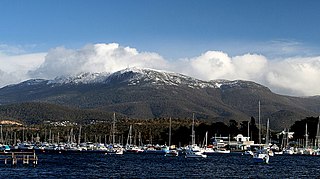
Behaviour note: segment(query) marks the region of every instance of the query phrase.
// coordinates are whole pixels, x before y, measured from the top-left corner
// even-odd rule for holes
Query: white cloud
[[[222,52],[216,51],[209,51],[205,53],[199,56],[200,57],[193,58],[190,60],[190,64],[192,68],[192,71],[200,78],[209,80],[213,79],[217,79],[224,78],[224,77],[232,75],[234,71],[234,67],[232,64],[231,58],[226,54]]]
[[[209,51],[195,58],[181,60],[180,63],[185,63],[185,67],[181,71],[178,67],[176,71],[195,77],[205,80],[224,79],[234,80],[239,79],[256,81],[262,79],[265,73],[268,68],[268,61],[264,56],[255,54],[246,54],[241,56],[229,57],[228,54],[218,51]]]
[[[279,60],[268,60],[264,55],[248,54],[233,57],[229,57],[226,53],[215,51],[209,51],[199,56],[189,59],[180,60],[180,64],[185,62],[184,69],[176,68],[176,71],[204,80],[225,79],[233,80],[238,79],[253,81],[264,85],[268,87],[273,91],[280,94],[303,96],[320,95],[320,83],[318,82],[320,75],[320,57],[303,57],[287,58]]]
[[[233,63],[235,67],[234,70],[235,68],[236,79],[244,79],[249,80],[256,81],[260,79],[263,79],[265,73],[268,69],[268,62],[265,56],[254,54],[245,54],[245,55],[233,57]]]
[[[115,43],[109,44],[96,44],[88,45],[80,49],[69,49],[62,47],[55,48],[46,53],[13,56],[5,55],[0,53],[0,86],[12,83],[16,83],[31,78],[39,78],[52,79],[57,76],[66,75],[75,75],[82,72],[114,72],[129,67],[151,68],[155,69],[171,71],[181,73],[204,80],[225,79],[233,80],[238,79],[254,81],[269,87],[275,92],[282,94],[297,95],[320,95],[320,83],[317,82],[320,75],[320,57],[316,56],[312,57],[295,57],[271,60],[262,55],[256,54],[247,54],[235,56],[231,56],[226,53],[219,51],[208,51],[196,57],[169,61],[165,59],[159,54],[150,52],[139,52],[137,49],[129,47],[123,47]]]
[[[272,68],[266,75],[266,81],[270,88],[277,92],[282,93],[293,95],[320,95],[320,85],[319,81],[320,73],[320,57],[306,57],[302,58],[294,57],[296,58],[291,58],[271,63]]]
[[[128,47],[123,47],[115,43],[109,44],[100,44],[88,45],[81,49],[77,50],[66,49],[62,47],[56,48],[48,52],[44,62],[39,68],[29,73],[32,77],[52,78],[63,75],[74,75],[83,72],[113,72],[132,66],[144,68],[149,67],[147,68],[163,69],[167,67],[167,62],[159,55],[155,53],[145,52],[138,52],[136,49]]]
[[[28,71],[36,69],[43,63],[44,59],[45,53],[39,53],[20,55],[9,56],[0,52],[0,87],[1,87],[8,84],[17,83],[30,78],[27,74]]]

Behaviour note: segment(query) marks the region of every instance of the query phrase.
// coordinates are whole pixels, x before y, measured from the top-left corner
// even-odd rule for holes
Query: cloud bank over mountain
[[[28,71],[37,69],[43,63],[45,59],[46,53],[35,53],[31,54],[15,55],[8,55],[0,51],[0,87],[2,87],[9,84],[21,82],[22,81],[30,78],[29,74],[28,76]]]
[[[237,79],[254,81],[267,86],[276,93],[301,96],[320,95],[320,83],[317,82],[320,75],[320,56],[304,57],[290,57],[279,59],[270,59],[260,54],[246,54],[235,56],[230,56],[226,53],[221,51],[208,51],[195,57],[173,60],[164,59],[161,55],[153,52],[141,52],[134,48],[130,47],[124,47],[116,43],[109,44],[95,44],[87,45],[80,49],[69,49],[62,47],[55,48],[46,53],[31,54],[23,55],[6,55],[0,52],[0,86],[18,82],[32,78],[39,78],[52,79],[58,76],[63,76],[75,75],[84,72],[114,72],[129,67],[149,68],[170,71],[180,73],[204,80],[224,79],[233,80]]]
[[[29,72],[30,77],[45,78],[55,78],[56,76],[67,75],[65,76],[78,74],[82,72],[115,72],[125,68],[135,66],[135,67],[163,69],[167,69],[167,61],[165,60],[159,55],[155,53],[145,52],[138,52],[136,49],[128,47],[123,47],[115,43],[109,44],[100,44],[88,45],[78,50],[67,49],[60,47],[50,50],[47,55],[43,64],[37,69]]]

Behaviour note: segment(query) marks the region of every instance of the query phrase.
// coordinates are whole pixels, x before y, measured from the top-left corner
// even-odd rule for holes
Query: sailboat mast
[[[207,148],[208,144],[207,145],[208,134],[208,130],[205,135],[205,148]]]
[[[316,135],[316,143],[318,148],[320,148],[320,143],[319,145],[320,139],[320,130],[319,132],[320,128],[320,115],[318,118],[317,132]]]
[[[258,125],[259,135],[258,133],[259,137],[259,144],[261,144],[261,125],[260,112],[260,99],[259,101],[259,114],[258,121]]]
[[[196,144],[195,143],[195,137],[194,124],[194,114],[193,112],[193,117],[192,130],[192,145]]]
[[[0,125],[1,129],[0,134],[1,132],[0,141],[3,145],[4,143],[3,138],[3,134],[2,125]]]
[[[149,137],[149,143],[152,144],[152,136],[151,129],[150,127],[149,135],[150,139]]]
[[[170,116],[169,127],[169,141],[168,145],[170,148],[171,144],[171,131],[172,133],[171,128],[171,124],[172,126],[171,122],[171,118]]]
[[[250,132],[250,121],[248,121],[247,128],[247,134],[248,140],[249,142]]]
[[[289,129],[287,129],[287,131],[285,135],[286,135],[286,147],[289,146]]]
[[[266,144],[268,147],[269,143],[269,117],[267,121],[267,126],[266,139]]]
[[[306,126],[305,135],[306,139],[305,137],[305,148],[308,148],[308,134],[307,127],[307,123],[306,121]]]
[[[78,137],[78,145],[80,145],[81,141],[81,132],[82,126],[80,125]]]
[[[112,144],[115,145],[115,113],[113,113],[113,120],[112,133]]]
[[[60,142],[59,137],[60,139],[59,133],[58,131],[57,136],[57,141],[58,145]],[[37,137],[38,137],[38,136],[37,135]]]
[[[71,128],[70,133],[70,142],[72,145],[73,141],[73,128]]]
[[[132,125],[130,125],[129,132],[129,145],[132,145]]]
[[[140,131],[138,134],[138,146],[142,146],[141,133]]]

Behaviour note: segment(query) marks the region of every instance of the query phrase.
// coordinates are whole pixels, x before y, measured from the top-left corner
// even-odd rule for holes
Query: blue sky
[[[1,24],[0,33],[1,37],[0,43],[15,46],[23,46],[32,51],[46,51],[57,46],[63,46],[73,48],[79,48],[88,43],[107,43],[116,42],[125,46],[132,46],[142,51],[150,51],[159,53],[167,58],[173,59],[183,57],[195,56],[207,50],[221,50],[234,55],[245,53],[262,53],[268,56],[274,52],[263,51],[263,46],[274,42],[299,45],[308,48],[309,53],[316,53],[320,43],[320,26],[319,22],[320,16],[320,1],[275,0],[271,1],[239,0],[228,1],[222,0],[157,0],[117,0],[113,1],[109,0],[57,0],[53,1],[47,0],[0,0],[0,20]]]
[[[320,95],[320,84],[318,80],[320,73],[320,1],[314,0],[267,0],[263,1],[255,0],[0,0],[0,87],[32,78],[53,78],[60,75],[75,75],[82,72],[114,72],[130,66],[159,69],[181,73],[203,80],[225,79],[232,80],[249,80],[265,85],[276,93],[299,96]]]

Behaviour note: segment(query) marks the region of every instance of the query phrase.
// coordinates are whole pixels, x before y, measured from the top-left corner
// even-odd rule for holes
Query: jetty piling
[[[22,161],[22,164],[25,165],[29,165],[31,162],[35,167],[38,163],[38,158],[34,151],[32,152],[0,152],[0,160],[4,160],[4,164],[6,165],[10,163],[11,161],[12,166],[14,166],[18,165],[18,161]]]

